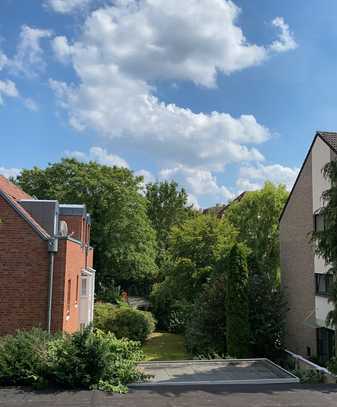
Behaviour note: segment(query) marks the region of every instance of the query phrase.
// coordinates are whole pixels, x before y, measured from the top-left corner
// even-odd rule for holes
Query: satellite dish
[[[68,235],[68,227],[67,223],[63,220],[60,221],[59,229],[59,233],[61,237],[67,237]]]

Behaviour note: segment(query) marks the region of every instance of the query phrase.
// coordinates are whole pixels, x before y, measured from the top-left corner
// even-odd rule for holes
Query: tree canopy
[[[85,204],[93,219],[92,230],[92,244],[95,248],[94,265],[97,270],[98,291],[107,287],[113,286],[114,281],[126,288],[131,285],[136,284],[141,285],[151,281],[158,271],[155,261],[156,255],[156,246],[155,233],[147,216],[147,201],[139,192],[143,178],[134,176],[129,169],[100,165],[94,162],[85,163],[72,159],[63,159],[60,163],[51,164],[45,169],[34,168],[30,170],[23,170],[21,174],[17,179],[17,183],[27,192],[41,199],[56,199],[63,203]]]

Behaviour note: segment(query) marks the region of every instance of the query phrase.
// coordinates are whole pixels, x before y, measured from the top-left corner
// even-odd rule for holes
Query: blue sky
[[[150,181],[158,179],[175,179],[189,191],[191,202],[203,207],[229,200],[242,190],[259,188],[266,179],[291,186],[316,130],[336,130],[337,44],[337,3],[333,0],[319,2],[311,0],[284,1],[256,0],[202,0],[33,0],[2,0],[0,7],[0,133],[1,142],[0,172],[6,175],[16,175],[21,168],[43,167],[68,155],[83,160],[93,159],[105,164],[127,166]]]

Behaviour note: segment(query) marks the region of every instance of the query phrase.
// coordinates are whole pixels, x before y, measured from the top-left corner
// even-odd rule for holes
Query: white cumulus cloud
[[[43,57],[44,52],[41,46],[41,42],[43,39],[51,37],[52,34],[50,30],[35,28],[25,25],[24,24],[21,28],[20,36],[15,56],[7,62],[9,69],[14,69],[14,71],[21,72],[28,76],[36,76],[38,72],[44,71],[46,63]]]
[[[0,174],[6,177],[7,178],[13,177],[14,178],[18,176],[21,172],[21,169],[15,168],[8,168],[0,166]]]
[[[261,188],[265,181],[270,181],[276,184],[284,184],[288,190],[291,190],[299,171],[299,168],[292,168],[280,165],[281,164],[275,164],[267,165],[259,164],[255,166],[244,166],[240,168],[239,177],[237,181],[237,186],[242,190],[255,190]]]
[[[62,14],[66,14],[74,12],[75,10],[82,9],[86,7],[87,7],[91,0],[46,0],[44,4],[55,12]]]
[[[129,168],[128,163],[124,159],[119,156],[114,154],[108,153],[106,149],[100,148],[102,147],[92,146],[87,154],[83,152],[79,151],[66,151],[65,154],[67,157],[71,157],[75,158],[80,161],[95,161],[100,164],[104,165],[122,167]]]
[[[63,36],[54,38],[53,45],[56,56],[63,61],[67,59],[71,62],[79,78],[79,85],[50,80],[50,84],[60,99],[63,107],[68,111],[70,124],[78,130],[94,129],[100,134],[112,139],[117,138],[128,144],[152,154],[170,165],[182,164],[220,170],[228,163],[246,161],[260,161],[264,158],[255,146],[267,140],[270,136],[269,130],[259,123],[254,116],[248,114],[235,117],[223,112],[196,113],[189,109],[159,101],[153,82],[160,80],[189,80],[202,86],[211,87],[216,85],[217,74],[221,72],[228,74],[257,64],[267,58],[269,48],[248,43],[236,21],[240,10],[232,1],[216,0],[186,0],[186,7],[176,0],[168,2],[163,0],[145,0],[141,2],[131,0],[118,2],[113,6],[95,10],[86,20],[82,33],[77,40],[71,41]]]
[[[192,168],[181,165],[176,168],[162,169],[159,174],[160,179],[170,180],[174,180],[184,187],[185,187],[187,191],[195,197],[199,198],[206,195],[210,199],[221,202],[226,201],[234,197],[233,193],[223,185],[219,185],[215,176],[209,171],[198,168]]]
[[[272,22],[272,23],[275,27],[279,28],[281,32],[280,33],[279,38],[272,43],[270,47],[271,50],[277,52],[285,52],[294,49],[298,46],[294,37],[292,33],[290,32],[289,25],[285,23],[284,19],[281,17],[276,17]]]
[[[16,86],[14,82],[10,80],[0,80],[0,104],[1,106],[4,102],[4,97],[18,98],[20,96]]]

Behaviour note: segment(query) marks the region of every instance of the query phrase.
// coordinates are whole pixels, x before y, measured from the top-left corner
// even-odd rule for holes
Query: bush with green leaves
[[[96,304],[94,322],[96,328],[99,328],[106,332],[111,332],[115,334],[117,338],[126,338],[144,343],[148,336],[154,331],[156,322],[151,313],[149,312],[137,310],[126,305],[125,306],[115,307],[110,304]]]
[[[41,387],[49,384],[67,388],[81,388],[123,392],[127,390],[126,384],[144,379],[144,375],[137,370],[137,363],[144,358],[139,343],[125,339],[118,339],[111,333],[105,333],[99,330],[93,330],[89,327],[80,332],[73,334],[58,334],[51,337],[43,331],[36,329],[24,332],[19,331],[15,335],[3,337],[0,342],[0,385],[31,385],[35,387]]]
[[[8,335],[0,338],[0,385],[32,385],[36,387],[43,386],[46,382],[45,372],[48,370],[48,351],[51,338],[46,332],[40,329],[35,328],[29,331],[19,331],[14,335]]]
[[[297,369],[292,372],[300,379],[300,383],[305,384],[316,384],[323,383],[324,381],[324,377],[323,373],[317,370],[313,369]]]

